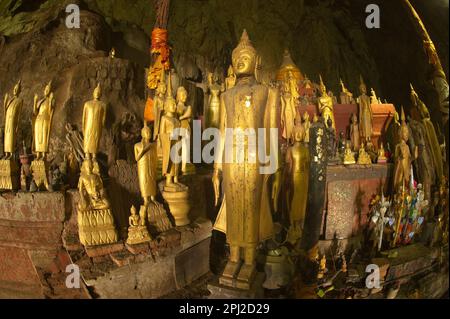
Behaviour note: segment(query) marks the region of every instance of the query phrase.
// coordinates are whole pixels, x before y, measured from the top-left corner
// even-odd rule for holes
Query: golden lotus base
[[[19,168],[16,162],[11,160],[0,160],[0,189],[7,190],[17,190],[19,187]]]
[[[49,186],[47,174],[48,170],[48,164],[43,160],[33,160],[30,167],[33,177],[33,179],[38,189],[42,187],[42,186],[47,190],[49,190]]]
[[[101,210],[92,210],[78,211],[78,221],[80,242],[85,246],[93,246],[114,243],[118,241],[118,235],[114,224],[114,220],[110,209],[103,209]]]
[[[128,237],[126,243],[130,245],[133,245],[148,242],[152,239],[148,231],[146,226],[130,226],[128,229]]]
[[[189,190],[187,186],[180,184],[173,184],[169,186],[164,186],[164,190],[162,191],[162,195],[164,199],[168,204],[170,212],[173,216],[177,227],[188,225],[190,222],[188,215],[190,210],[189,195]]]

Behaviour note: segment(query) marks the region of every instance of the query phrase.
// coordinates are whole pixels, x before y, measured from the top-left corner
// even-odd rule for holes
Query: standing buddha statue
[[[4,102],[5,118],[4,141],[4,160],[10,160],[15,151],[16,145],[16,140],[18,129],[20,116],[23,104],[23,100],[19,97],[21,92],[21,81],[19,80],[15,86],[14,85],[13,96],[10,98],[8,94],[5,95]]]
[[[208,104],[208,108],[206,116],[206,128],[212,127],[217,128],[219,127],[219,119],[220,99],[220,95],[223,90],[222,86],[217,83],[217,76],[209,71],[208,76],[208,86],[210,94]]]
[[[44,185],[46,189],[49,189],[47,174],[48,169],[45,160],[45,155],[48,151],[48,146],[53,114],[55,106],[55,100],[52,91],[52,83],[49,81],[44,90],[44,96],[39,100],[37,93],[34,97],[33,113],[34,115],[32,123],[33,129],[33,149],[36,154],[36,158],[31,165],[31,170],[33,174],[33,180],[38,188],[42,185]]]
[[[14,190],[18,188],[19,184],[19,169],[13,158],[16,148],[16,141],[20,117],[23,104],[23,100],[19,97],[21,92],[21,82],[20,79],[14,87],[13,94],[11,99],[7,93],[4,98],[4,113],[5,117],[4,140],[4,156],[0,161],[0,189]]]
[[[414,153],[414,157],[412,157],[409,147],[407,143],[409,138],[409,130],[405,120],[404,112],[402,107],[401,116],[400,140],[395,147],[394,160],[395,160],[394,177],[394,191],[399,191],[403,187],[407,187],[410,185],[411,167],[412,161],[417,158],[418,150],[419,149],[415,148]]]
[[[190,124],[192,117],[192,107],[185,104],[187,99],[187,91],[184,87],[180,86],[177,90],[176,98],[177,106],[177,114],[181,129],[185,131],[182,132],[182,141],[183,145],[182,152],[182,161],[181,170],[184,174],[186,171],[187,162],[189,161],[188,156],[188,151],[190,141],[191,129]]]
[[[430,149],[436,173],[437,180],[436,183],[438,186],[443,179],[444,173],[443,162],[442,154],[439,142],[437,137],[435,128],[430,118],[430,114],[426,106],[420,99],[418,95],[411,84],[411,93],[410,95],[413,106],[417,111],[420,117],[420,121],[425,128],[426,143],[428,144]]]
[[[170,228],[171,224],[162,205],[156,201],[157,187],[157,165],[158,161],[156,143],[151,141],[151,131],[144,120],[144,126],[141,132],[142,141],[135,144],[134,149],[135,157],[137,164],[138,177],[141,196],[144,200],[144,204],[140,209],[140,215],[141,223],[145,226],[145,221],[148,220],[153,225],[155,225],[157,231],[162,232]],[[139,231],[145,233],[144,229]]]
[[[230,246],[230,256],[220,280],[220,284],[248,290],[256,273],[256,247],[260,242],[273,236],[273,225],[269,198],[276,205],[280,180],[280,175],[278,171],[278,139],[272,137],[270,132],[277,131],[277,107],[279,102],[278,89],[257,83],[255,76],[257,54],[244,29],[239,45],[232,51],[232,63],[237,79],[236,86],[222,94],[220,109],[220,128],[221,134],[219,150],[214,166],[213,181],[216,203],[218,203],[220,187],[219,171],[222,171],[224,195],[223,202],[214,226],[216,230],[226,233],[227,242]],[[270,141],[270,145],[266,142],[266,155],[269,150],[272,156],[270,165],[263,165],[257,158],[250,161],[249,143],[245,140],[238,140],[233,138],[234,147],[244,148],[244,161],[239,162],[235,161],[224,160],[225,136],[225,128],[236,128],[252,130],[259,132],[261,128],[265,128],[266,137],[265,141]],[[271,196],[268,187],[269,177],[276,171]],[[225,147],[230,147],[229,142]]]
[[[101,88],[99,82],[93,92],[93,100],[86,102],[83,109],[82,125],[83,137],[84,137],[83,144],[83,148],[85,155],[85,159],[92,159],[96,160],[96,156],[98,152],[103,127],[105,123],[106,115],[106,103],[100,100],[102,93]]]
[[[327,120],[329,117],[331,120],[331,124],[334,129],[335,129],[335,122],[333,110],[333,98],[328,95],[326,87],[324,83],[323,82],[321,75],[319,75],[320,79],[320,87],[321,95],[318,99],[318,107],[323,119]],[[325,124],[328,126],[328,123]]]
[[[33,122],[34,136],[34,150],[36,153],[36,159],[39,160],[44,158],[44,154],[48,152],[48,145],[51,125],[55,104],[54,96],[51,90],[52,88],[52,84],[50,81],[44,89],[44,95],[42,99],[38,100],[38,96],[35,94],[33,112],[34,116]]]
[[[360,143],[360,138],[359,125],[358,121],[357,116],[354,112],[351,117],[350,136],[352,148],[355,152],[356,151],[359,149]]]
[[[361,138],[363,142],[367,142],[372,136],[373,130],[372,125],[373,115],[371,107],[371,102],[370,97],[366,95],[367,90],[366,86],[361,76],[360,81],[360,85],[359,87],[361,95],[358,97],[357,101],[359,108],[359,124],[360,128],[359,130]]]
[[[309,170],[309,150],[308,146],[304,144],[305,130],[301,124],[294,127],[294,144],[288,148],[286,155],[287,170],[290,183],[289,191],[287,193],[287,199],[290,222],[288,237],[291,243],[295,244],[300,239],[303,232],[308,192]]]

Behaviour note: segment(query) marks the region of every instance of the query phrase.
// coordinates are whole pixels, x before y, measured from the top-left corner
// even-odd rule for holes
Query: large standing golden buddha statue
[[[8,94],[6,94],[4,100],[5,118],[4,141],[4,146],[5,160],[9,160],[12,156],[15,151],[15,144],[18,127],[19,119],[21,111],[23,104],[23,100],[19,96],[21,92],[21,80],[14,86],[13,97],[9,98]]]
[[[232,53],[232,65],[237,78],[236,85],[221,95],[220,110],[220,124],[221,138],[218,156],[214,166],[213,182],[217,205],[219,194],[219,170],[222,171],[224,194],[223,203],[215,224],[215,229],[226,233],[227,241],[230,246],[230,258],[220,279],[221,284],[243,289],[249,289],[255,274],[255,267],[256,247],[262,240],[270,238],[273,232],[273,223],[271,215],[268,185],[270,174],[277,171],[272,187],[272,198],[276,204],[278,193],[279,180],[278,165],[278,149],[277,140],[270,139],[270,152],[275,155],[272,163],[274,170],[270,173],[262,174],[261,170],[267,166],[261,164],[260,154],[255,154],[249,151],[250,139],[238,141],[233,137],[233,142],[225,145],[232,144],[234,148],[243,146],[244,152],[242,161],[223,161],[224,154],[228,154],[228,148],[224,153],[225,139],[225,130],[231,128],[258,132],[258,128],[266,128],[266,134],[270,134],[270,127],[278,130],[276,119],[279,97],[277,89],[257,83],[255,76],[257,54],[244,29],[240,42]],[[266,152],[268,147],[266,142]]]
[[[39,100],[37,95],[35,95],[34,100],[33,112],[34,114],[33,122],[34,142],[33,146],[36,153],[36,160],[44,159],[44,154],[48,152],[48,148],[51,124],[55,105],[55,100],[52,91],[52,84],[50,81],[46,86],[44,90],[44,96]]]
[[[101,93],[102,95],[100,84],[98,84],[93,93],[93,97],[94,99],[85,103],[83,111],[82,124],[84,140],[83,141],[83,148],[85,155],[87,159],[93,158],[95,159],[98,152],[100,141],[102,134],[102,130],[105,123],[106,115],[106,103],[100,101]]]

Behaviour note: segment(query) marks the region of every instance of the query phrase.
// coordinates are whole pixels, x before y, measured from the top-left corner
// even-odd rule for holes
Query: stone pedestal
[[[103,209],[101,210],[94,210],[78,211],[78,218],[79,232],[80,242],[85,246],[91,246],[109,244],[114,243],[118,241],[118,236],[114,224],[114,220],[110,209]]]
[[[217,277],[210,283],[208,284],[207,288],[211,293],[208,299],[260,299],[264,297],[264,290],[262,286],[265,278],[265,274],[261,272],[257,273],[253,282],[250,289],[246,290],[224,286],[219,283],[219,278]]]
[[[1,189],[8,190],[17,190],[19,187],[19,168],[16,162],[12,160],[0,160],[0,191]]]
[[[189,187],[179,184],[174,184],[169,186],[164,185],[162,192],[162,195],[164,199],[168,204],[170,211],[174,218],[176,227],[179,227],[187,225],[190,223],[188,216],[190,210],[189,195]]]
[[[49,185],[47,173],[48,171],[48,167],[47,163],[43,160],[35,160],[33,161],[32,161],[30,169],[33,177],[33,181],[35,182],[37,188],[39,189],[43,187],[47,190],[49,189]]]

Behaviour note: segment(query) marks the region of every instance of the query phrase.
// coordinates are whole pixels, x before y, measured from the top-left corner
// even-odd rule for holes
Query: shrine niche
[[[79,0],[74,5],[80,9],[81,28],[69,28],[65,21],[67,1],[0,1],[0,94],[4,111],[0,114],[0,298],[69,298],[344,299],[441,298],[448,289],[448,144],[448,48],[440,26],[447,22],[434,6],[406,0],[383,2],[383,30],[370,30],[364,25],[366,1],[302,1],[288,0],[255,2],[247,1],[146,0],[122,1]],[[376,265],[380,270],[380,288],[366,287],[366,265]],[[81,285],[76,289],[67,287],[66,269],[77,266]]]

